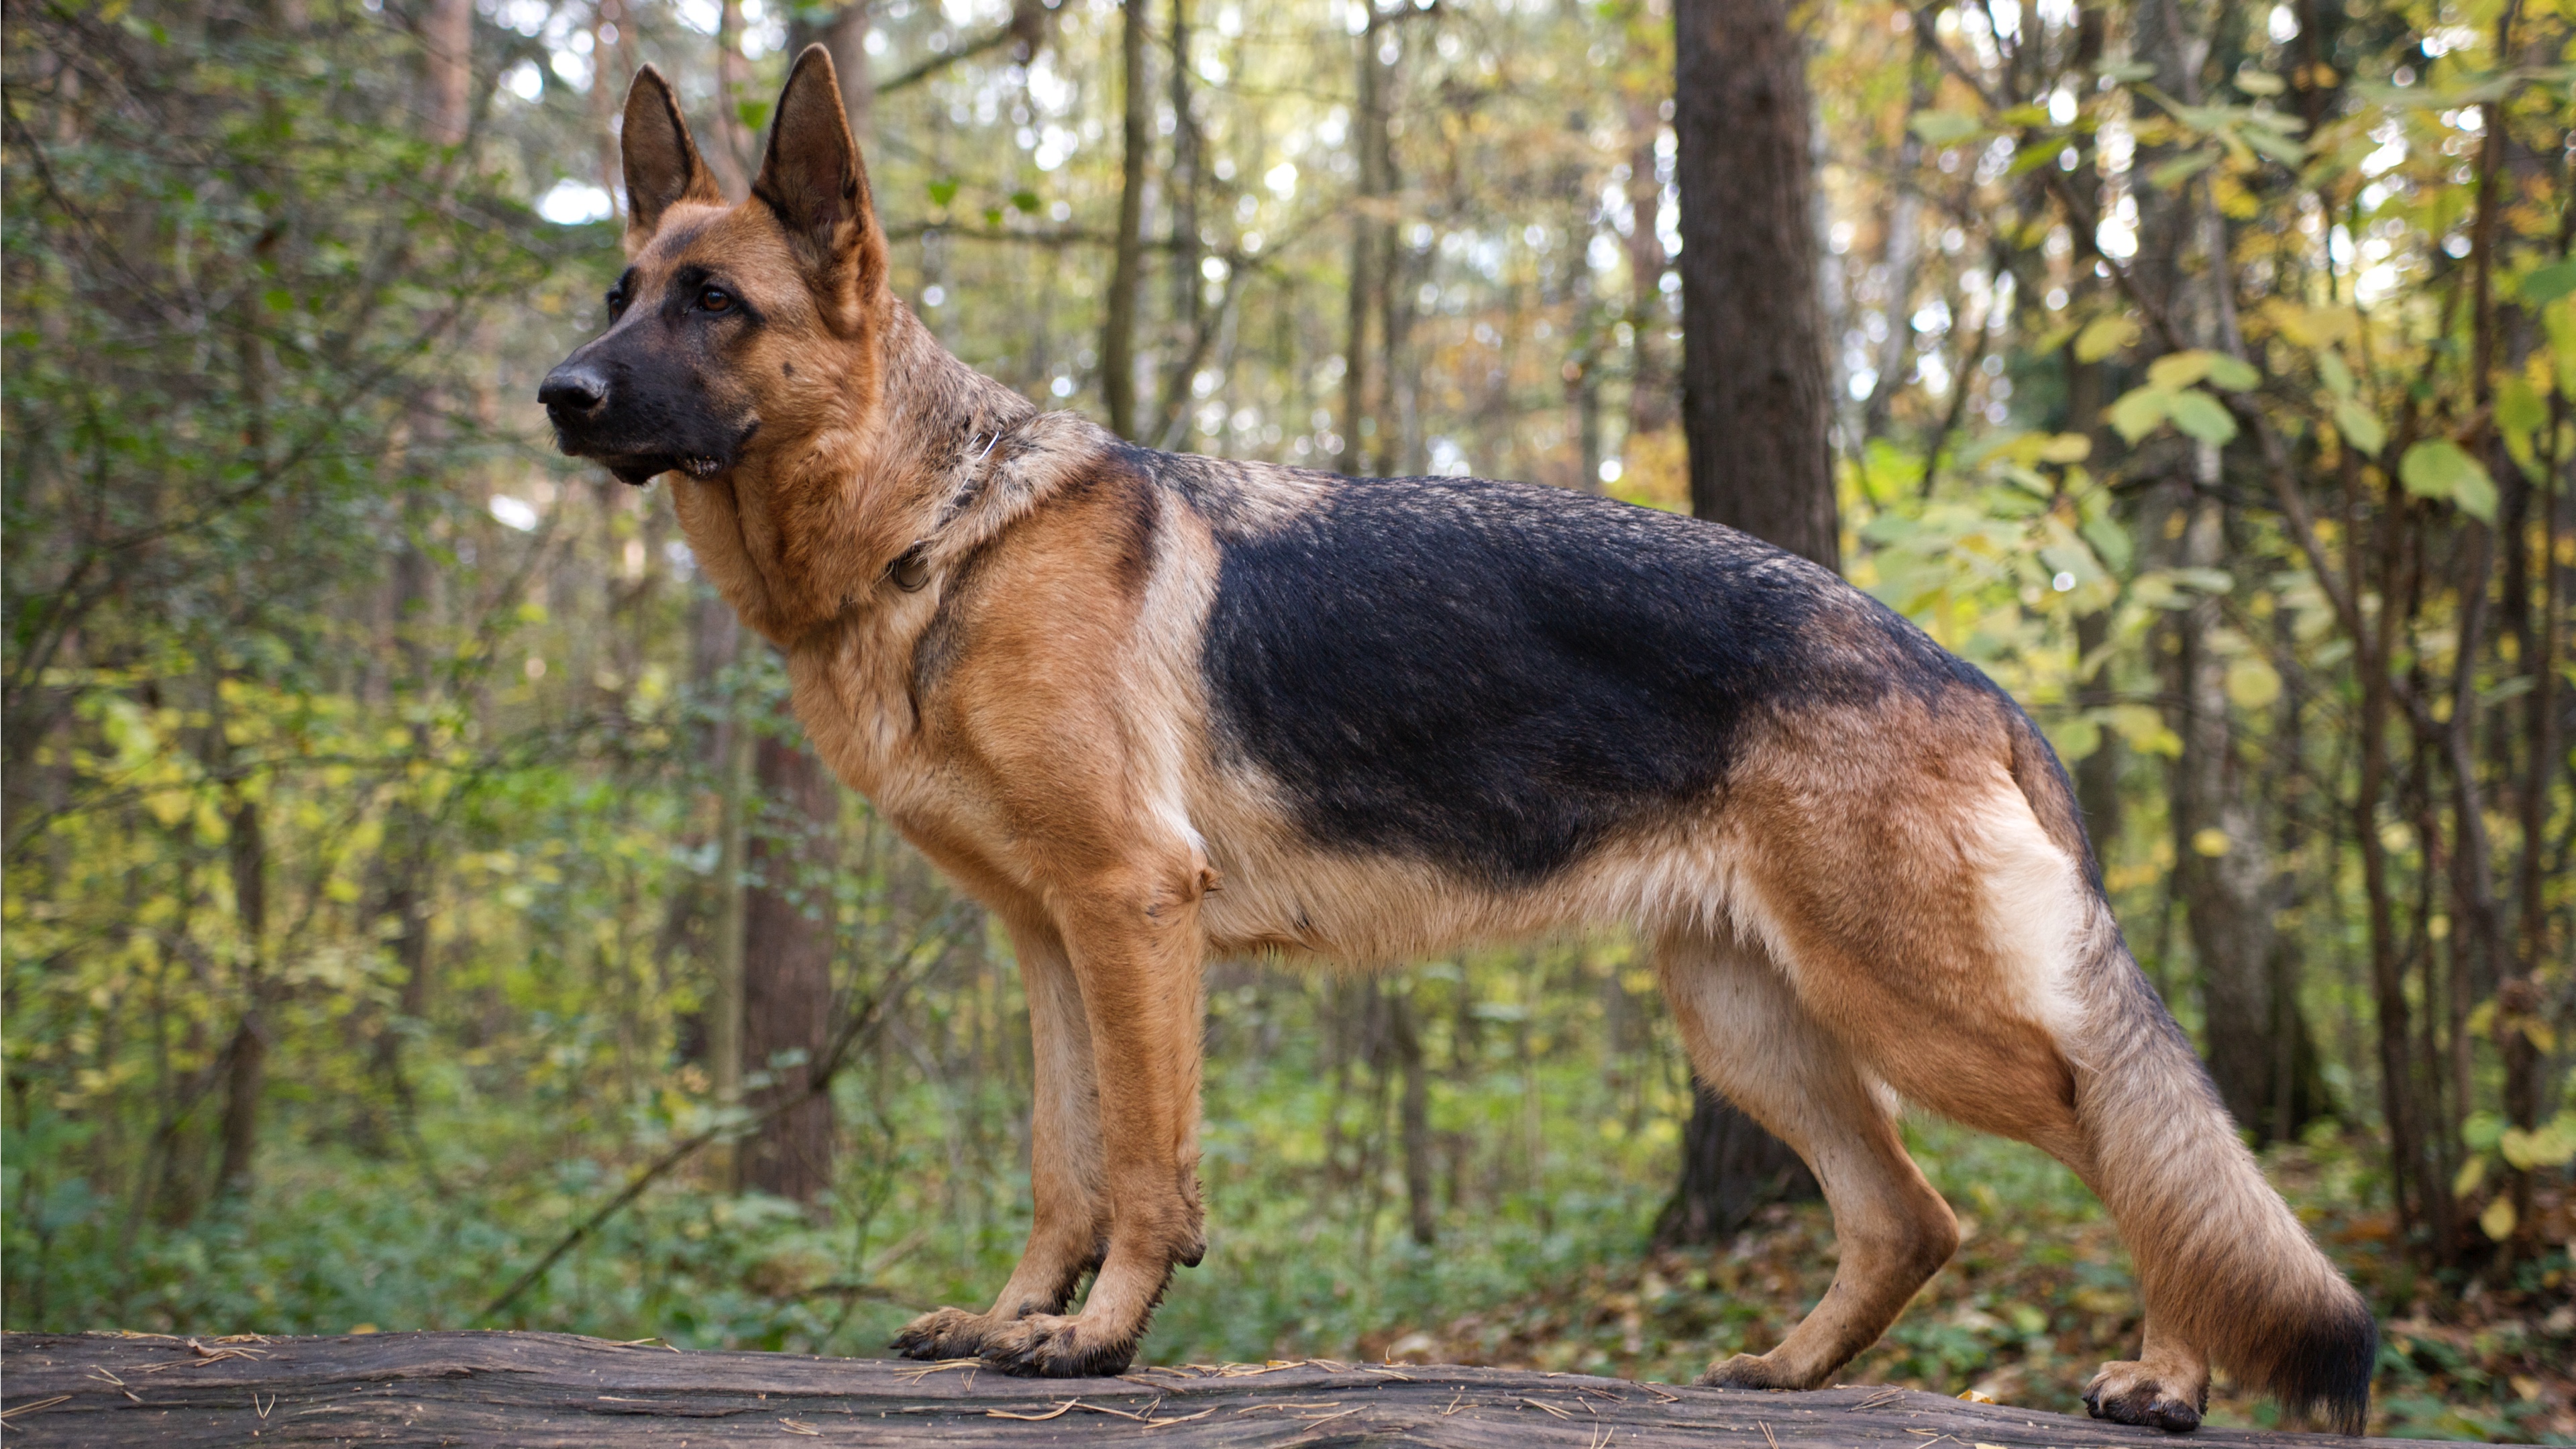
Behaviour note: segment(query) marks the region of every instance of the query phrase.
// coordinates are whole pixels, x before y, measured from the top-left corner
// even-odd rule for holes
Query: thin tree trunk
[[[1427,1248],[1435,1243],[1437,1234],[1437,1206],[1433,1182],[1427,1100],[1427,1078],[1420,1039],[1414,1023],[1410,990],[1389,992],[1388,1007],[1391,1044],[1401,1075],[1399,1118],[1410,1233],[1416,1243]]]
[[[1677,411],[1665,348],[1667,309],[1660,283],[1670,263],[1657,227],[1663,188],[1658,172],[1658,143],[1662,122],[1654,99],[1637,95],[1628,105],[1629,151],[1628,198],[1632,220],[1626,246],[1632,285],[1627,319],[1631,328],[1631,381],[1626,425],[1628,438],[1634,439],[1660,432],[1674,422]]]
[[[475,10],[473,0],[431,0],[421,20],[421,40],[425,73],[424,95],[428,138],[437,146],[461,145],[469,128],[472,39]]]
[[[2242,776],[2226,681],[2227,661],[2215,647],[2222,624],[2220,596],[2205,594],[2176,620],[2175,689],[2181,747],[2172,768],[2172,819],[2178,891],[2183,901],[2204,1006],[2206,1059],[2222,1100],[2239,1123],[2272,1135],[2274,870],[2268,840],[2253,808],[2253,790]],[[2183,561],[2189,568],[2216,569],[2226,558],[2224,506],[2213,492],[2199,496],[2187,513]],[[2218,471],[2217,449],[2198,443],[2193,451],[2202,482],[2214,489]]]
[[[712,982],[707,1024],[707,1047],[713,1096],[721,1109],[739,1105],[743,1093],[745,968],[748,899],[746,847],[753,796],[754,743],[751,724],[737,705],[717,735],[720,762],[717,901],[710,955]],[[734,1144],[726,1144],[716,1160],[719,1182],[738,1186],[741,1153]]]
[[[1909,124],[1900,143],[1884,244],[1886,337],[1881,341],[1872,387],[1863,409],[1863,440],[1882,436],[1888,429],[1894,398],[1910,372],[1911,304],[1920,257],[1921,197],[1913,182],[1920,169],[1923,143]],[[1909,73],[1908,120],[1932,108],[1938,76],[1924,29],[1919,23],[1914,30],[1914,48]]]
[[[714,143],[703,152],[727,197],[739,199],[747,195],[757,162],[756,141],[742,120],[741,105],[748,95],[749,65],[742,48],[744,18],[740,0],[721,0],[715,44],[716,93],[714,103]]]
[[[266,853],[261,807],[255,800],[241,799],[230,815],[228,849],[237,924],[242,943],[243,1012],[228,1052],[228,1072],[221,1130],[222,1152],[216,1185],[219,1196],[246,1194],[252,1184],[270,1030],[268,1010],[271,987],[264,970]]]
[[[1387,280],[1385,200],[1392,187],[1383,167],[1391,152],[1386,139],[1391,80],[1379,51],[1393,35],[1393,16],[1380,13],[1370,0],[1367,25],[1358,41],[1356,136],[1352,138],[1360,170],[1353,208],[1344,386],[1344,465],[1354,472],[1366,471],[1370,454],[1385,454],[1387,419],[1379,368],[1384,356],[1371,342],[1373,328],[1382,343],[1386,313],[1380,299]]]
[[[831,1097],[806,1092],[812,1062],[825,1047],[833,1014],[831,972],[836,939],[833,881],[839,858],[840,786],[818,758],[800,741],[763,736],[755,746],[757,790],[763,821],[748,843],[741,960],[741,1039],[744,1070],[768,1081],[750,1092],[744,1105],[756,1114],[793,1099],[797,1104],[769,1119],[743,1150],[742,1185],[808,1204],[820,1199],[832,1185],[835,1124]]]
[[[1120,206],[1113,267],[1100,352],[1104,401],[1111,430],[1124,438],[1137,439],[1135,344],[1143,263],[1143,212],[1148,160],[1151,145],[1144,0],[1123,0],[1121,11],[1122,95],[1122,148]]]
[[[1801,40],[1790,29],[1785,0],[1679,0],[1675,7],[1677,172],[1681,191],[1684,359],[1683,405],[1694,513],[1744,530],[1831,568],[1838,567],[1839,545],[1828,438],[1831,412],[1811,200],[1810,110]]]

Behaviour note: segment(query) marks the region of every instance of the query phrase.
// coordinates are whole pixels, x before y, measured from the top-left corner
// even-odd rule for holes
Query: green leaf
[[[2538,269],[2523,278],[2520,285],[2521,297],[2526,304],[2536,307],[2545,305],[2576,290],[2576,258],[2570,258]]]
[[[934,206],[945,207],[951,203],[960,189],[960,184],[954,177],[931,181],[928,186],[928,193]]]
[[[2195,349],[2170,353],[2156,359],[2148,368],[2148,381],[2151,386],[2169,391],[2177,391],[2196,383],[2209,376],[2218,354],[2205,350]]]
[[[2410,446],[2400,463],[2399,476],[2406,491],[2415,496],[2449,501],[2481,522],[2493,523],[2497,499],[2495,485],[2482,464],[2449,439],[2432,439]]]
[[[1985,129],[1982,120],[1974,115],[1957,111],[1938,110],[1918,113],[1910,121],[1910,127],[1923,142],[1935,146],[1948,146],[1957,144],[1978,135]]]
[[[2096,362],[2126,348],[2142,334],[2138,323],[2123,313],[2099,317],[2086,325],[2075,339],[2074,348],[2078,361],[2086,363]]]
[[[2156,73],[2154,65],[2133,61],[2126,62],[2108,61],[2096,67],[2099,75],[2116,83],[2133,83],[2152,79]]]
[[[2286,89],[2286,83],[2278,76],[2255,70],[2247,69],[2238,71],[2234,78],[2234,85],[2239,91],[2249,95],[2266,97],[2282,94]]]
[[[2219,400],[2197,387],[2175,395],[2168,409],[2175,427],[2189,436],[2213,446],[2223,445],[2235,437],[2238,429],[2235,419]]]
[[[2204,149],[2186,153],[2151,169],[2147,176],[2148,183],[2156,189],[2171,190],[2217,161],[2218,153]]]
[[[2134,389],[2116,401],[2106,411],[2106,418],[2128,443],[2133,445],[2155,429],[2167,416],[2173,394],[2151,386]]]
[[[1866,542],[1883,546],[1900,543],[1918,533],[1920,526],[1918,521],[1890,512],[1873,519],[1859,530],[1859,537]]]
[[[2334,409],[2335,423],[2344,440],[2368,456],[2377,457],[2385,442],[2385,430],[2381,420],[2350,398],[2343,398],[2336,403]]]
[[[2330,392],[2339,398],[2349,399],[2354,395],[2355,384],[2351,372],[2338,353],[2329,350],[2319,353],[2318,366],[2320,375]]]
[[[2091,548],[2107,569],[2116,573],[2126,569],[2133,556],[2132,544],[2126,532],[2115,519],[2106,512],[2087,520],[2079,526],[2078,533]]]
[[[2516,375],[2504,380],[2496,394],[2495,417],[2497,424],[2509,432],[2528,435],[2545,425],[2549,413],[2539,393],[2526,377]]]
[[[1032,190],[1023,189],[1012,193],[1009,198],[1010,203],[1024,214],[1036,214],[1040,205],[1040,197]]]
[[[2261,125],[2247,125],[2233,133],[2256,151],[2285,166],[2295,168],[2305,161],[2307,148],[2303,143],[2286,134]]]
[[[2208,373],[2209,380],[2217,387],[2233,391],[2249,391],[2260,384],[2261,374],[2253,365],[2233,356],[2218,353],[2211,361]]]

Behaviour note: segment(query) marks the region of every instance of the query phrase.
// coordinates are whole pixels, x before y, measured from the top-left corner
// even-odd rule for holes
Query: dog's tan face
[[[790,78],[754,197],[729,208],[694,146],[666,82],[649,67],[640,72],[627,102],[622,144],[629,200],[628,269],[606,296],[611,327],[548,374],[539,394],[565,453],[598,460],[631,485],[676,468],[703,479],[729,472],[762,447],[797,446],[873,395],[883,324],[885,245],[870,210],[864,173],[847,128],[829,60],[809,53]]]

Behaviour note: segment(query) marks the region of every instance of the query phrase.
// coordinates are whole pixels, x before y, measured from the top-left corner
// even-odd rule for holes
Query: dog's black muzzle
[[[708,405],[703,387],[657,385],[613,359],[598,357],[586,346],[547,375],[537,392],[565,454],[597,460],[623,481],[639,487],[665,471],[680,470],[700,478],[712,477],[733,464],[757,423],[720,419]]]

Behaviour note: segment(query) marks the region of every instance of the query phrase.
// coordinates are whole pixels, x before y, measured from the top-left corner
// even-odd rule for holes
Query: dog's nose
[[[586,414],[599,408],[606,398],[609,390],[608,380],[602,372],[586,364],[566,363],[549,373],[539,388],[538,401],[551,412],[559,414]]]

